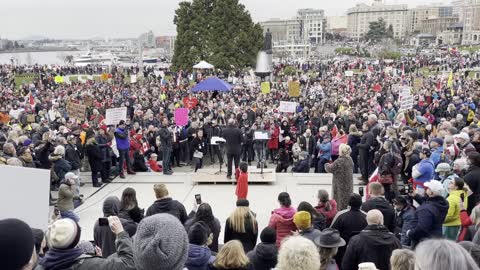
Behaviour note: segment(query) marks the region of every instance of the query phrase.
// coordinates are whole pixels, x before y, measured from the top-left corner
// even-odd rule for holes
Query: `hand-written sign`
[[[290,98],[291,97],[299,97],[300,95],[300,82],[298,81],[290,81],[288,85],[289,91]]]
[[[280,101],[279,111],[281,112],[294,113],[296,112],[297,103],[296,102]]]
[[[121,120],[122,120],[126,121],[127,117],[127,108],[125,107],[119,107],[121,108],[108,109],[106,110],[106,114],[105,121],[106,125],[118,125]]]
[[[189,118],[189,110],[186,108],[179,108],[175,110],[174,116],[175,122],[177,126],[185,126],[188,124]]]
[[[67,110],[69,118],[77,120],[82,121],[85,119],[86,106],[81,104],[79,104],[72,102],[68,102],[67,105]]]
[[[421,78],[415,78],[413,82],[413,89],[416,90],[420,90],[423,86],[423,79]]]
[[[404,87],[400,89],[399,97],[400,103],[400,111],[405,111],[410,109],[413,108],[413,104],[414,102],[413,97],[411,94],[411,88],[409,87]]]

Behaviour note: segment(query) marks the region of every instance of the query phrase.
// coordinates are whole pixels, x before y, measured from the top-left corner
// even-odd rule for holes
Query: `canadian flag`
[[[438,79],[436,86],[436,87],[438,91],[441,90],[441,79]]]

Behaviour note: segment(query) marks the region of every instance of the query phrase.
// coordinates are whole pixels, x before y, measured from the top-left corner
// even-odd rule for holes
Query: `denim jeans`
[[[124,162],[125,160],[127,164],[127,168],[129,171],[132,170],[131,165],[131,163],[129,155],[129,149],[123,150],[118,149],[119,155],[119,165],[118,163],[119,169],[119,173],[121,174],[125,171],[123,170],[124,166]]]
[[[162,162],[163,170],[164,172],[168,172],[171,171],[171,166],[170,168],[171,160],[170,161],[171,156],[172,148],[163,148],[162,151],[163,156],[162,157]]]
[[[60,213],[61,217],[64,218],[68,218],[73,220],[78,223],[80,219],[73,211],[63,211],[61,212]]]

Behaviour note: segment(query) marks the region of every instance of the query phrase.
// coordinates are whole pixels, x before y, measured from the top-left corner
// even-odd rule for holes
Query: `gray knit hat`
[[[188,253],[188,239],[186,231],[184,227],[177,218],[169,214],[156,214],[142,220],[138,226],[133,241],[133,251],[136,270],[180,270],[184,268]]]

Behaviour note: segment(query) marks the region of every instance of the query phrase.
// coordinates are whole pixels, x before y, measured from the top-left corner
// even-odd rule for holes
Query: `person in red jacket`
[[[318,212],[326,216],[326,223],[327,227],[329,227],[337,213],[337,204],[335,200],[331,199],[330,201],[328,192],[325,190],[319,190],[317,196],[318,200],[318,204],[315,208]]]
[[[239,164],[240,173],[237,180],[237,185],[235,194],[237,195],[237,200],[243,199],[247,199],[248,189],[248,164],[244,162],[243,162]]]
[[[151,170],[155,172],[163,172],[163,170],[162,166],[158,164],[157,159],[158,155],[154,153],[153,152],[150,156],[150,160],[149,158],[148,163],[149,165]]]

